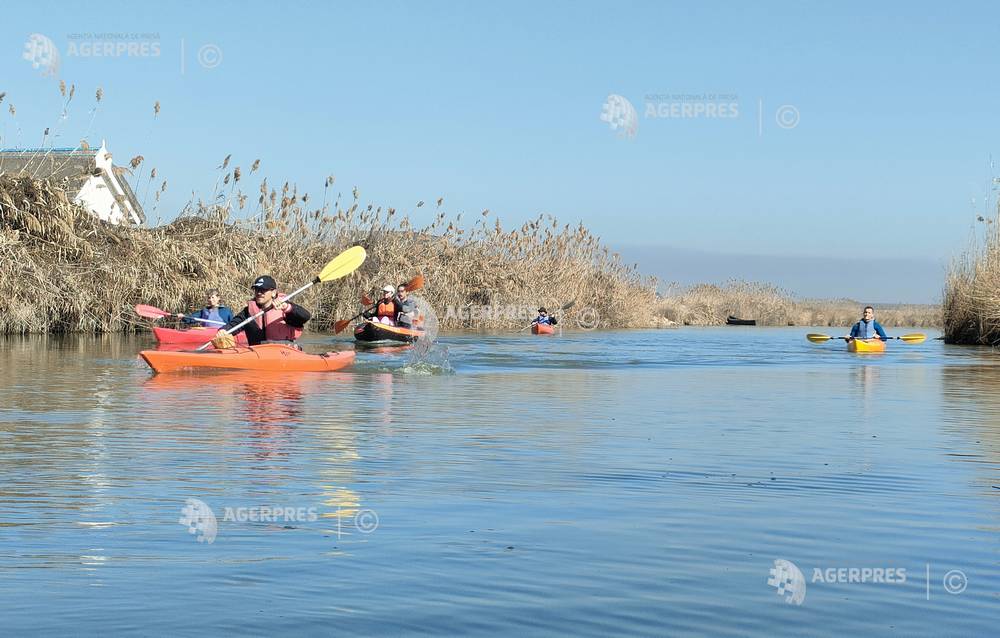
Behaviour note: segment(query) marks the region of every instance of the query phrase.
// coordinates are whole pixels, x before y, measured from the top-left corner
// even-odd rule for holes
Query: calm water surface
[[[995,635],[1000,617],[1000,358],[991,350],[894,343],[885,355],[849,355],[841,343],[809,344],[804,329],[731,328],[529,336],[445,336],[424,361],[409,353],[363,353],[346,373],[267,375],[236,373],[154,376],[135,354],[152,343],[145,337],[5,339],[0,344],[0,634],[73,634],[216,635],[224,632],[366,635],[430,634],[733,635]],[[776,558],[793,562],[803,573],[805,598],[789,604],[768,582]],[[216,518],[217,528],[201,527],[202,542],[179,520],[200,501]],[[896,582],[851,582],[849,569],[893,569]],[[322,351],[332,340],[313,336],[307,346]],[[281,516],[253,516],[263,507],[283,510]]]

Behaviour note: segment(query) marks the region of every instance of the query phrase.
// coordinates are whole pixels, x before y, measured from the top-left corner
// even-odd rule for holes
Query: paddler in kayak
[[[395,300],[399,309],[399,313],[397,317],[397,324],[403,327],[412,329],[414,320],[417,317],[418,311],[415,301],[408,297],[408,291],[405,283],[397,285],[397,292]]]
[[[393,295],[397,289],[390,285],[387,285],[382,288],[383,295],[376,303],[373,309],[363,314],[366,320],[377,323],[381,323],[394,326],[401,311],[401,306]]]
[[[872,339],[880,339],[884,341],[889,340],[883,328],[878,322],[874,320],[874,310],[872,306],[866,306],[863,311],[863,318],[853,326],[850,333],[850,339],[859,339],[863,340]]]
[[[205,322],[196,321],[196,319],[200,319],[212,322],[216,325],[223,325],[231,321],[233,317],[232,310],[225,306],[220,305],[221,299],[218,289],[213,289],[207,291],[207,305],[198,311],[186,315],[183,313],[177,313],[176,317],[186,324],[196,324],[201,325]]]
[[[531,322],[530,326],[539,325],[557,325],[558,321],[556,317],[548,314],[545,307],[540,307],[538,310],[538,317]]]
[[[299,337],[306,322],[311,318],[311,314],[304,308],[294,303],[282,301],[283,295],[278,293],[275,280],[267,275],[262,275],[252,283],[253,297],[241,313],[234,317],[218,331],[213,342],[218,347],[233,347],[227,343],[233,338],[226,332],[264,309],[264,314],[240,328],[235,333],[245,332],[249,345],[258,345],[264,342],[293,342]]]

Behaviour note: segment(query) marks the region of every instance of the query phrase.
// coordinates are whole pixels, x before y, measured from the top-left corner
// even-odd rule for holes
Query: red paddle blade
[[[334,330],[335,334],[339,334],[341,332],[350,324],[350,320],[340,320],[335,323]]]
[[[161,309],[147,305],[139,304],[135,306],[135,312],[142,317],[152,319],[157,319],[168,316],[172,314]]]
[[[361,299],[361,301],[362,305],[367,306],[365,307],[370,306],[374,304],[374,302],[369,298],[367,294],[364,294]]]
[[[422,275],[418,275],[405,284],[405,287],[408,293],[419,289],[423,287],[424,283],[424,278]]]

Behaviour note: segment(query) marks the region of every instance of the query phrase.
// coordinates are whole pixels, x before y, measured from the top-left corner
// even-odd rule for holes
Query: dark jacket
[[[545,317],[538,316],[533,322],[532,320],[532,325],[539,324],[553,325],[557,325],[558,321],[556,317],[551,315],[548,315]]]
[[[204,322],[196,321],[191,318],[209,319],[210,311],[207,306],[195,312],[187,314],[182,320],[183,323],[188,324],[195,324],[208,326],[213,324],[205,324]],[[231,309],[225,306],[219,306],[218,313],[223,322],[228,322],[232,320],[233,316]]]
[[[291,302],[286,302],[291,306],[291,310],[285,315],[285,323],[293,327],[302,328],[312,315],[304,308]],[[249,345],[258,345],[265,341],[265,330],[257,326],[257,321],[251,321],[234,331],[233,335],[243,331],[246,335]],[[224,326],[219,329],[228,331],[252,316],[247,306],[239,314],[234,317]]]

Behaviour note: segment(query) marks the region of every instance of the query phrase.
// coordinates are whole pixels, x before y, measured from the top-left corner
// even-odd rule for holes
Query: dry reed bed
[[[314,313],[313,330],[327,330],[334,319],[350,317],[357,311],[361,293],[423,273],[428,285],[419,293],[435,308],[444,329],[468,327],[495,329],[522,327],[520,321],[504,314],[477,316],[473,325],[447,308],[559,305],[574,299],[577,305],[564,318],[571,327],[574,312],[591,307],[600,318],[599,327],[638,327],[655,325],[655,318],[639,316],[631,309],[653,305],[655,284],[624,264],[583,227],[561,226],[544,216],[508,232],[484,210],[472,228],[459,228],[461,215],[451,218],[438,206],[433,223],[418,229],[393,209],[361,204],[356,188],[350,204],[328,203],[309,209],[309,195],[300,196],[286,182],[280,195],[263,181],[255,210],[248,220],[236,221],[234,213],[246,207],[248,197],[234,188],[241,176],[238,166],[219,180],[230,196],[217,196],[215,205],[196,204],[174,223],[152,228],[121,227],[105,224],[69,201],[58,185],[26,175],[0,175],[0,281],[7,294],[0,296],[0,333],[83,332],[131,331],[146,324],[133,313],[133,304],[146,303],[173,311],[201,305],[207,287],[219,288],[226,303],[238,310],[245,304],[249,282],[258,274],[270,272],[286,291],[309,281],[328,260],[350,245],[361,244],[370,256],[360,270],[345,279],[315,287],[298,299]]]
[[[1000,227],[992,225],[987,227],[987,233],[982,244],[970,248],[953,263],[946,281],[943,308],[945,342],[957,344],[982,344],[995,345],[1000,343]]]
[[[733,280],[721,286],[706,284],[696,285],[660,299],[657,313],[671,322],[687,325],[723,325],[729,315],[746,319],[755,319],[759,325],[774,326],[796,325],[801,326],[849,326],[859,320],[863,304],[852,300],[799,300],[771,284]],[[934,327],[941,325],[941,310],[937,305],[905,305],[895,304],[876,307],[876,319],[885,326]]]

